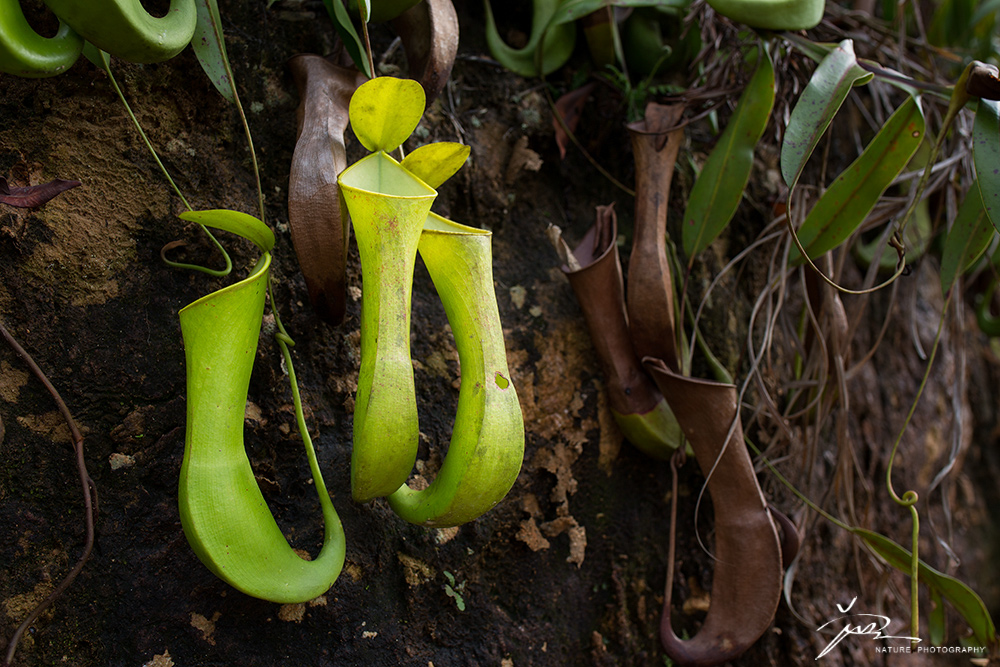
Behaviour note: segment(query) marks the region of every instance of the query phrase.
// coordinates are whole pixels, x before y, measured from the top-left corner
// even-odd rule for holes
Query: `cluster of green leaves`
[[[853,239],[885,192],[908,166],[913,167],[918,150],[928,137],[919,87],[894,82],[907,93],[905,98],[856,159],[834,179],[804,217],[797,229],[791,229],[795,244],[789,255],[790,267],[809,262]],[[967,103],[975,110],[974,158],[979,178],[970,186],[956,217],[944,232],[941,284],[944,293],[949,294],[961,274],[973,267],[996,237],[1000,196],[1000,105],[990,100],[969,100],[963,76],[952,90],[949,111],[927,155],[922,156],[924,174],[911,194],[913,202],[897,222],[897,236],[901,236],[918,206],[938,152],[954,118]],[[766,47],[762,45],[756,71],[693,187],[683,221],[684,250],[691,260],[717,237],[735,215],[751,172],[754,151],[770,115],[774,84]],[[819,64],[796,103],[784,132],[780,158],[781,176],[789,190],[789,203],[807,163],[853,88],[869,83],[881,67],[857,59],[850,39],[837,44],[796,43]],[[912,552],[881,535],[836,521],[861,539],[888,564],[911,576],[913,584],[914,637],[917,633],[916,583],[927,585],[935,606],[929,618],[932,642],[943,641],[943,600],[947,599],[971,626],[975,639],[982,647],[997,643],[995,626],[982,600],[964,583],[938,572],[919,559],[916,549],[918,530],[915,492],[898,497],[891,487],[891,458],[887,484],[891,497],[914,514]],[[901,251],[895,276],[902,274],[905,256]]]

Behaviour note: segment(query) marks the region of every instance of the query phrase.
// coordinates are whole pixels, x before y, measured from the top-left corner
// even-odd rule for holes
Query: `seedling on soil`
[[[465,587],[465,582],[456,585],[456,580],[453,574],[448,571],[444,571],[443,573],[448,583],[445,584],[444,588],[447,596],[453,598],[459,611],[465,611],[466,605],[463,597],[461,594]]]

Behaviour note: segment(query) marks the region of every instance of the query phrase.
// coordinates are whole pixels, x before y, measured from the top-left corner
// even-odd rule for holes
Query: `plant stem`
[[[35,606],[18,627],[8,644],[3,666],[8,667],[12,664],[17,646],[22,635],[44,610],[48,608],[70,585],[82,570],[90,556],[94,545],[95,538],[94,517],[98,500],[96,487],[87,470],[84,457],[83,438],[68,408],[55,388],[32,358],[0,322],[0,334],[22,358],[53,398],[68,426],[71,434],[79,477],[84,496],[86,540],[83,553],[73,568],[47,597]]]
[[[372,69],[372,75],[377,77],[377,73],[375,70],[375,62],[373,56],[367,24],[367,20],[361,20],[362,26],[362,30],[367,56]],[[363,0],[358,0],[359,15],[364,17],[364,14],[362,4]]]
[[[919,557],[918,553],[919,543],[919,515],[915,506],[919,498],[914,490],[907,490],[902,497],[898,496],[892,484],[892,470],[895,457],[902,438],[913,417],[918,403],[926,386],[940,343],[946,316],[954,291],[950,291],[943,310],[936,334],[935,341],[928,360],[925,371],[913,402],[895,441],[887,466],[886,477],[886,486],[893,500],[901,506],[909,508],[913,520],[912,531],[911,592],[911,636],[915,638],[919,632]],[[916,640],[912,643],[915,649]]]
[[[157,153],[132,110],[128,102],[118,84],[109,66],[105,70],[114,89],[129,116],[151,155],[161,171],[187,210],[193,210],[191,206],[172,178],[160,159]]]
[[[193,211],[192,207],[172,178],[135,115],[116,80],[108,63],[106,54],[103,54],[104,64],[103,68],[134,126],[160,170],[188,211]],[[191,264],[175,262],[166,258],[166,245],[161,251],[161,259],[169,266],[176,268],[197,270],[216,277],[228,276],[232,269],[232,260],[222,245],[207,227],[200,225],[217,249],[222,253],[225,263],[225,269],[218,270]]]

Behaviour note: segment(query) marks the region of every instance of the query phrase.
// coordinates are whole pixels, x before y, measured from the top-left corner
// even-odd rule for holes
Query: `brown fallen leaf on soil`
[[[541,156],[535,151],[528,147],[529,140],[527,136],[521,136],[515,144],[505,173],[505,180],[508,185],[513,184],[517,177],[521,171],[531,171],[536,172],[541,169],[543,162]]]
[[[289,226],[297,258],[307,286],[311,302],[320,318],[332,325],[340,324],[346,309],[346,266],[349,228],[347,213],[342,207],[337,177],[347,164],[344,134],[348,125],[348,105],[354,91],[365,79],[360,72],[335,65],[320,56],[304,54],[293,57],[288,63],[301,98],[298,113],[298,134],[290,171],[288,204]]]
[[[81,181],[57,179],[43,184],[24,187],[10,187],[5,177],[0,177],[0,203],[21,208],[36,208],[42,206],[56,196],[67,190],[81,185]]]
[[[553,119],[553,126],[557,145],[559,149],[561,159],[565,159],[567,149],[570,139],[566,129],[571,133],[575,133],[581,115],[587,101],[596,87],[596,82],[592,82],[562,95],[555,103],[555,112],[559,117]]]

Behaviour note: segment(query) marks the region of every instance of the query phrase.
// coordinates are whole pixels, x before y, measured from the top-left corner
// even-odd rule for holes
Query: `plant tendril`
[[[193,211],[192,207],[175,182],[166,168],[131,108],[112,72],[109,64],[103,67],[112,86],[152,157],[167,180],[188,211]],[[203,272],[216,277],[225,277],[231,272],[233,264],[229,255],[225,249],[208,228],[199,224],[202,229],[208,236],[217,249],[222,253],[225,263],[225,269],[213,269],[197,265],[177,262],[167,259],[166,252],[176,245],[168,244],[163,247],[160,254],[162,261],[173,268],[188,269]],[[256,168],[256,158],[254,164]]]

